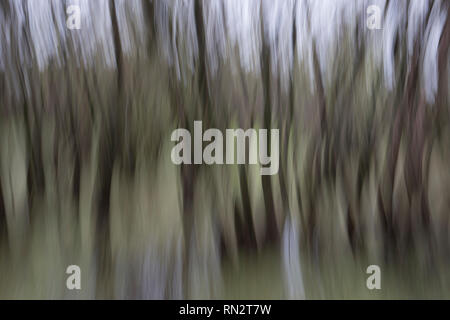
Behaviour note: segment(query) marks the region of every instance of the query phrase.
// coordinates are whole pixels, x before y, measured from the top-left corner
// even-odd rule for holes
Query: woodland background
[[[117,299],[230,298],[450,298],[450,210],[450,150],[449,85],[450,1],[433,0],[392,1],[313,0],[1,0],[0,9],[0,298],[113,298]],[[277,176],[260,176],[258,165],[174,166],[170,159],[170,133],[179,126],[192,130],[193,120],[202,120],[205,128],[280,128],[280,169]],[[369,291],[366,287],[366,267],[372,263],[382,267],[382,291]],[[67,265],[81,266],[82,291],[68,291],[65,286]],[[371,30],[366,27],[366,7],[376,4],[382,9],[382,30]],[[81,6],[81,30],[66,29],[66,6]]]

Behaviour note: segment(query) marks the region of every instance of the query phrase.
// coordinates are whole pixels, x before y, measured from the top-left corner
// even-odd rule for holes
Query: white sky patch
[[[246,72],[258,72],[260,68],[261,33],[260,12],[260,0],[230,0],[224,2],[227,32],[232,48],[237,47],[239,55],[241,66]]]
[[[368,44],[367,48],[375,59],[373,63],[382,68],[386,87],[392,91],[396,82],[394,52],[395,40],[397,36],[402,40],[406,39],[408,56],[412,54],[414,38],[422,42],[423,50],[421,74],[428,102],[433,101],[437,86],[437,52],[439,40],[446,17],[441,8],[442,1],[435,1],[427,28],[423,34],[419,34],[419,30],[423,30],[430,4],[429,0],[390,1],[387,9],[385,0],[208,0],[203,2],[207,55],[210,70],[214,75],[221,60],[229,58],[232,52],[238,52],[240,66],[246,72],[259,72],[261,47],[261,18],[264,25],[264,34],[270,42],[273,71],[280,76],[285,88],[296,57],[307,69],[313,84],[312,51],[315,42],[321,70],[324,76],[330,76],[330,68],[341,45],[341,37],[347,26],[351,37],[355,35],[355,27],[364,28],[364,40]],[[111,68],[115,67],[114,47],[109,4],[109,0],[22,0],[24,1],[8,0],[12,11],[8,17],[3,16],[0,28],[0,69],[4,70],[11,61],[19,60],[21,65],[30,65],[32,61],[26,44],[29,36],[33,55],[40,69],[45,68],[52,59],[58,63],[64,63],[63,52],[73,45],[76,54],[72,57],[80,64],[87,65],[102,63]],[[169,0],[165,1],[154,1],[156,30],[159,38],[159,47],[170,65],[174,67],[179,78],[186,81],[188,73],[193,73],[198,55],[198,46],[194,10],[195,0]],[[140,0],[115,0],[122,48],[126,55],[144,49],[147,37],[144,9]],[[365,28],[366,10],[368,5],[378,5],[383,13],[382,30],[369,30]],[[66,25],[66,5],[79,5],[81,10],[81,30],[67,30]],[[298,55],[294,58],[292,43],[294,20],[296,28],[296,42]],[[11,39],[11,32],[17,38]]]
[[[185,71],[194,72],[195,60],[198,56],[198,48],[197,35],[195,23],[194,0],[180,0],[178,1],[154,1],[155,21],[159,41],[159,45],[164,55],[170,66],[174,67],[178,78],[186,81]]]
[[[278,74],[281,79],[282,87],[286,89],[293,63],[293,45],[292,41],[293,37],[294,19],[294,0],[286,0],[284,1],[265,1],[263,7],[265,26],[265,35],[270,43],[272,70],[274,73]]]
[[[429,20],[430,24],[427,26],[425,43],[426,47],[422,69],[423,83],[425,90],[425,94],[427,102],[432,103],[434,102],[438,86],[438,51],[439,41],[442,33],[446,18],[446,13],[441,10],[441,1],[437,0],[432,9]],[[445,69],[440,71],[445,72]]]
[[[222,8],[223,2],[220,0],[210,0],[206,1],[203,1],[204,7],[204,18],[206,37],[206,44],[207,46],[208,62],[213,75],[217,70],[220,60],[224,59],[227,55],[227,45],[226,41],[227,37],[226,34],[224,17]]]
[[[411,0],[409,3],[409,12],[408,21],[412,21],[415,23],[409,23],[407,27],[407,36],[408,56],[412,55],[414,44],[414,39],[418,36],[424,36],[422,35],[418,35],[419,31],[425,22],[426,16],[428,9],[429,5],[428,0]]]
[[[395,70],[394,51],[395,41],[397,33],[402,34],[404,29],[405,21],[402,14],[399,14],[406,12],[407,3],[402,1],[391,1],[388,6],[386,16],[384,20],[383,33],[383,58],[384,78],[386,86],[389,90],[394,89]]]
[[[145,26],[146,26],[143,14],[142,0],[116,0],[116,14],[118,20],[121,44],[121,47],[125,54],[129,55],[145,44]]]

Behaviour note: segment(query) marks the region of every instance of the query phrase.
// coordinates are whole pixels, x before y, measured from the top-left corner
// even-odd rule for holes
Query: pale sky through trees
[[[408,56],[413,49],[413,41],[418,36],[426,49],[422,64],[423,82],[426,86],[426,97],[429,102],[433,101],[437,86],[437,49],[446,14],[440,8],[442,0],[434,1],[426,34],[417,34],[420,25],[424,23],[430,2],[426,0],[404,1],[390,1],[387,9],[385,0],[325,0],[317,1],[307,0],[265,1],[253,0],[205,0],[204,18],[206,29],[206,42],[210,72],[216,72],[218,60],[230,58],[230,53],[238,51],[240,67],[247,72],[259,72],[259,58],[261,47],[261,12],[264,23],[265,37],[269,40],[274,71],[286,81],[293,65],[292,34],[295,18],[297,53],[295,58],[311,68],[313,43],[316,43],[322,72],[325,76],[333,61],[333,57],[341,45],[345,26],[351,29],[350,36],[355,37],[356,25],[363,31],[363,39],[373,53],[374,61],[379,68],[383,68],[386,88],[392,89],[395,85],[395,66],[393,53],[396,36],[407,41]],[[73,46],[85,65],[93,64],[94,56],[102,58],[104,64],[110,67],[115,66],[114,49],[108,0],[73,0],[63,1],[41,0],[8,0],[0,9],[0,35],[1,39],[0,56],[0,69],[14,71],[13,60],[17,59],[21,66],[31,64],[30,53],[41,70],[54,58],[59,64],[63,61],[62,52]],[[161,49],[170,64],[175,65],[179,77],[185,72],[192,72],[195,60],[198,56],[197,36],[195,28],[194,0],[164,1],[155,1],[155,22]],[[116,5],[122,49],[127,55],[146,48],[147,28],[141,0],[117,0]],[[80,5],[82,18],[81,30],[71,31],[65,27],[65,6],[72,4]],[[376,4],[384,14],[382,30],[369,30],[366,26],[366,7]],[[180,62],[180,51],[185,54]],[[25,41],[30,39],[30,49]],[[311,81],[314,75],[310,72]]]

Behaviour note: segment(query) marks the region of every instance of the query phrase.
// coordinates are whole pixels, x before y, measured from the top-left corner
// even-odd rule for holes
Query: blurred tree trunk
[[[271,74],[270,44],[265,35],[263,13],[261,13],[261,29],[262,49],[260,61],[261,65],[262,84],[264,95],[264,128],[270,132],[272,125],[272,90],[271,83],[272,79]],[[271,176],[269,175],[262,175],[262,184],[263,194],[266,212],[266,231],[265,238],[266,244],[270,245],[273,244],[279,240],[279,230],[277,225],[275,208],[274,203]],[[268,138],[268,153],[271,149],[271,138],[269,133]]]
[[[443,6],[443,10],[447,11],[447,15],[445,24],[442,33],[439,44],[438,51],[438,82],[437,101],[438,113],[443,115],[439,117],[440,121],[447,120],[449,116],[448,103],[448,66],[449,56],[450,34],[450,4],[447,0]]]
[[[282,129],[282,141],[280,151],[280,168],[279,173],[280,191],[283,204],[283,216],[289,213],[289,192],[288,163],[288,152],[290,135],[291,133],[292,119],[294,115],[295,103],[295,86],[294,79],[296,67],[295,69],[296,39],[296,21],[295,10],[297,3],[295,0],[293,7],[294,8],[292,28],[292,66],[289,81],[289,106],[286,108],[285,113],[281,112],[284,116],[278,121],[282,124],[280,126]],[[280,224],[284,226],[284,223]]]
[[[438,139],[440,138],[444,130],[442,129],[448,122],[450,118],[450,114],[448,96],[448,90],[449,86],[448,82],[449,58],[450,34],[450,4],[447,0],[443,6],[443,10],[447,11],[446,21],[443,29],[438,49],[438,86],[436,104],[436,118],[438,135]],[[450,244],[448,244],[449,230],[448,228],[450,219],[450,213],[446,213],[444,217],[444,223],[441,224],[443,237],[442,237],[444,245],[447,253]]]
[[[149,37],[148,42],[149,45],[148,50],[149,55],[153,50],[156,44],[156,35],[155,20],[154,15],[155,17],[155,12],[153,0],[142,0],[143,3],[142,8],[143,6],[145,16],[147,21],[147,25]]]

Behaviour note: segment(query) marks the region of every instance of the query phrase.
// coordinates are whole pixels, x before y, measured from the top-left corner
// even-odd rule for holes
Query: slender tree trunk
[[[270,45],[264,34],[264,22],[261,17],[261,31],[263,46],[261,60],[261,66],[262,80],[264,96],[264,127],[269,130],[272,126],[272,97],[271,78]],[[271,244],[279,239],[279,231],[277,225],[272,186],[270,175],[262,175],[262,184],[266,213],[266,243]],[[268,147],[269,153],[271,148],[271,140],[268,136]]]

